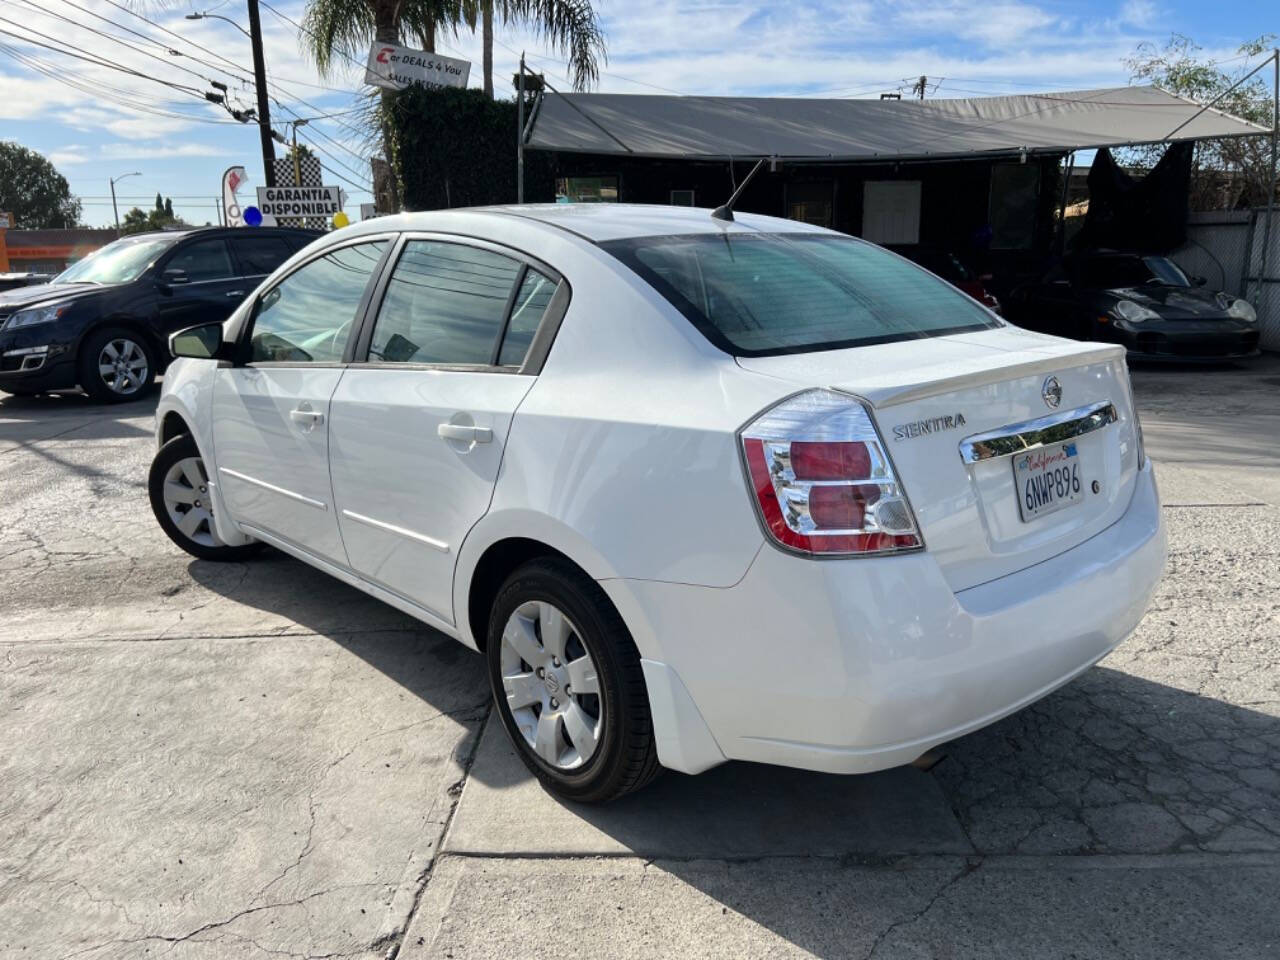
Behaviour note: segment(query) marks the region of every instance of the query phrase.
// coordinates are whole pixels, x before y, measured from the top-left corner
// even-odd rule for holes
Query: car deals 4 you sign
[[[470,62],[441,55],[385,43],[374,43],[369,54],[365,78],[365,83],[399,91],[413,84],[431,88],[448,87],[466,88],[469,79]]]

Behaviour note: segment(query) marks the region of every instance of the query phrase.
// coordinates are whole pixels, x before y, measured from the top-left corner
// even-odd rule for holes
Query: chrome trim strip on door
[[[407,529],[362,515],[343,508],[342,515],[352,520],[378,529],[393,533],[428,546],[441,552],[448,553],[450,548],[448,543]]]
[[[959,445],[960,455],[966,464],[1013,455],[1022,451],[1068,440],[1096,431],[1119,420],[1116,408],[1110,400],[1010,425],[994,431],[973,435],[962,440]]]
[[[247,483],[305,504],[327,512],[328,508],[326,503],[252,477],[225,467],[219,467],[219,472]]]

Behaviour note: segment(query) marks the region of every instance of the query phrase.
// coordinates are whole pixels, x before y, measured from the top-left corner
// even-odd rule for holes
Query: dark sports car
[[[1094,252],[1072,255],[1037,282],[1016,286],[1005,301],[1005,315],[1012,323],[1025,328],[1081,340],[1109,341],[1124,345],[1135,358],[1166,359],[1235,359],[1258,354],[1260,334],[1255,311],[1246,300],[1205,288],[1203,278],[1190,278],[1168,257],[1136,253]]]

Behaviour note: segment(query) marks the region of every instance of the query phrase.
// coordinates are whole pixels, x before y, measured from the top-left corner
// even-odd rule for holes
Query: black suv
[[[139,234],[117,240],[75,264],[48,283],[0,292],[0,390],[23,396],[80,385],[92,398],[112,402],[134,399],[145,393],[168,360],[167,335],[184,327],[223,319],[276,267],[321,234],[313,231],[278,228],[208,228],[195,230]]]

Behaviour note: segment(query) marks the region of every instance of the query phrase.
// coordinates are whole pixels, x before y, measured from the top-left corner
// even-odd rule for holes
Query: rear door
[[[345,566],[347,562],[336,519],[328,469],[330,400],[350,357],[353,333],[390,240],[383,238],[335,247],[301,265],[260,296],[249,326],[242,336],[244,364],[217,369],[213,405],[214,446],[223,498],[234,519],[252,533],[261,532],[321,558]]]
[[[537,348],[529,349],[540,324],[567,304],[567,289],[554,271],[514,251],[488,244],[416,235],[405,240],[386,281],[373,324],[367,324],[354,362],[340,383],[331,403],[330,465],[338,520],[352,568],[366,579],[453,623],[452,584],[456,555],[469,530],[488,509],[514,412],[534,381]]]
[[[229,241],[236,263],[238,274],[243,278],[247,293],[253,290],[270,274],[297,251],[288,243],[283,235],[268,233],[264,234],[245,230],[231,237]]]

